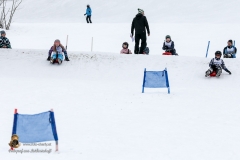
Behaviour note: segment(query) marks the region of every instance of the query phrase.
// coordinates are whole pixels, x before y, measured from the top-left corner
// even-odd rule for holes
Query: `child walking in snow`
[[[129,48],[128,50],[129,44],[126,42],[125,41],[122,45],[122,49],[123,48],[120,52],[120,54],[132,54],[131,50]]]
[[[83,15],[87,15],[86,19],[87,23],[92,23],[91,19],[92,13],[92,8],[91,10],[90,5],[87,5],[86,13]]]
[[[61,41],[57,39],[57,41],[56,39],[52,48],[51,58],[50,59],[50,63],[54,64],[52,63],[56,62],[58,62],[56,63],[61,64],[63,60],[63,51],[65,50],[63,46],[60,42]]]
[[[221,75],[222,71],[222,69],[223,69],[230,74],[232,73],[226,68],[224,61],[221,58],[222,54],[221,51],[216,51],[215,54],[215,58],[214,58],[210,61],[209,66],[210,68],[207,70],[205,75],[206,77],[210,75],[211,73],[216,72],[216,77],[219,77]]]

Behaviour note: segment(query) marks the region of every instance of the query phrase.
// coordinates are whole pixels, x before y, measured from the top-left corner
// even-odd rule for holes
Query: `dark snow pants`
[[[91,16],[87,16],[86,19],[87,23],[90,23],[88,22],[92,23],[91,18]]]
[[[143,54],[143,50],[145,49],[147,44],[146,41],[147,39],[145,31],[144,33],[138,34],[135,35],[135,48],[134,53],[137,54]],[[139,49],[139,43],[141,39],[141,43],[140,52]]]

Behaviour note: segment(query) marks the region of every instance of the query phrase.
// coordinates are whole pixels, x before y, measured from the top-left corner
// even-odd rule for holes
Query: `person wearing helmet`
[[[174,47],[174,41],[171,40],[171,36],[169,35],[168,34],[165,38],[165,41],[164,41],[162,49],[166,51],[167,52],[173,53],[171,54],[173,55],[178,55],[176,52],[175,48]]]
[[[215,58],[211,59],[210,64],[209,62],[209,67],[210,67],[206,72],[205,76],[208,77],[211,73],[215,71],[216,73],[216,77],[219,77],[221,75],[222,71],[222,69],[229,73],[230,75],[231,73],[226,67],[224,62],[221,58],[222,54],[221,51],[216,51],[215,54]]]
[[[6,38],[6,33],[3,29],[0,33],[1,34],[0,39],[0,48],[6,48],[11,49],[11,44],[8,38]]]
[[[86,20],[88,24],[89,22],[92,23],[91,19],[92,11],[90,7],[90,5],[87,5],[86,13],[83,15],[87,15]]]
[[[122,49],[123,48],[120,52],[120,54],[132,54],[131,50],[129,48],[128,50],[129,44],[126,42],[125,41],[122,45]]]
[[[134,35],[134,31],[135,29],[135,46],[134,53],[137,54],[143,54],[145,47],[146,49],[147,44],[146,29],[147,31],[148,36],[150,36],[150,31],[147,19],[145,15],[144,16],[144,11],[142,9],[138,9],[138,13],[134,19],[133,18],[131,29],[131,37],[133,37]],[[141,39],[141,46],[139,51],[139,43]]]
[[[224,58],[236,58],[237,49],[234,45],[233,47],[233,42],[234,41],[230,40],[226,43],[229,44],[224,48],[223,53],[224,54]]]

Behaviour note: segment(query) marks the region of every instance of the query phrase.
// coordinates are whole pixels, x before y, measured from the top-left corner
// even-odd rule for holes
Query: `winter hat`
[[[227,41],[230,42],[232,45],[233,41],[231,40]]]
[[[6,33],[3,29],[1,32],[1,36],[3,34],[7,34]]]
[[[138,13],[139,13],[143,14],[144,12],[144,10],[139,8],[138,9]]]
[[[89,4],[86,6],[90,8],[90,5]]]
[[[222,56],[222,52],[221,51],[217,51],[216,50],[215,55],[219,55]]]
[[[129,44],[126,42],[125,42],[122,44],[122,48],[126,49],[128,48]],[[128,46],[125,48],[124,47],[124,45]]]
[[[170,38],[171,40],[171,36],[170,35],[166,35],[165,39]]]
[[[60,44],[60,40],[58,39],[57,39],[53,42],[56,43],[54,42],[59,42]]]

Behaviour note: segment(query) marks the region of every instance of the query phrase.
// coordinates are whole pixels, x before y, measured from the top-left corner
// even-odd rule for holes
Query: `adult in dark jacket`
[[[90,5],[87,5],[86,13],[83,15],[87,15],[86,20],[88,24],[89,22],[92,23],[91,19],[92,11],[90,7]]]
[[[176,52],[175,47],[174,49],[175,45],[174,47],[174,41],[171,40],[171,36],[169,35],[168,34],[165,38],[165,43],[164,41],[162,49],[166,51],[167,52],[173,53],[171,54],[173,55],[178,55]]]
[[[1,34],[0,37],[0,48],[4,48],[11,49],[11,44],[9,40],[6,36],[6,33],[3,29],[0,33]]]
[[[133,18],[131,29],[131,33],[133,37],[134,33],[134,28],[135,30],[135,48],[134,53],[137,54],[143,54],[143,50],[145,49],[147,44],[146,41],[147,40],[146,33],[146,28],[147,30],[148,36],[150,36],[150,31],[147,19],[144,15],[144,11],[142,9],[138,9],[138,13],[134,19]],[[139,42],[141,39],[141,43],[140,52],[139,49]]]
[[[237,48],[231,44],[234,42],[231,40],[228,41],[228,46],[225,47],[223,51],[224,57],[225,58],[236,58]]]

